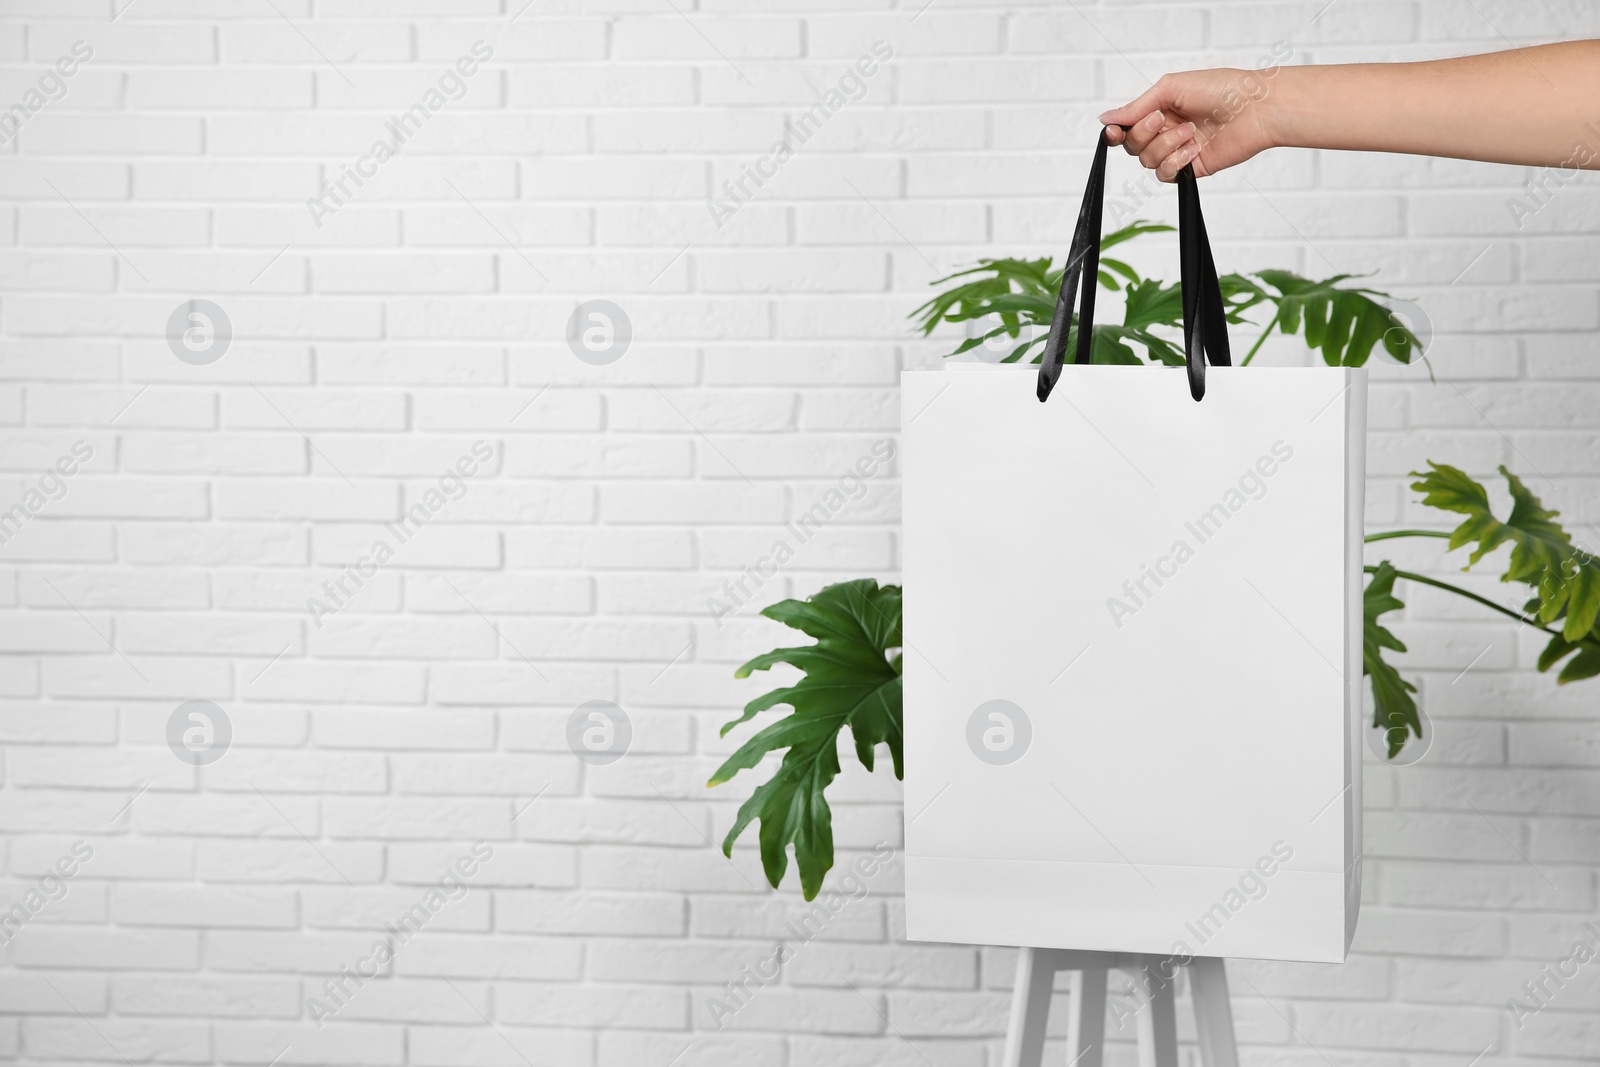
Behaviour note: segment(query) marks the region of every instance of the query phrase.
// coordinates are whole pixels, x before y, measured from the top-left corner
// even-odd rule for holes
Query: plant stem
[[[1415,573],[1396,569],[1394,573],[1396,577],[1446,590],[1476,602],[1493,610],[1553,636],[1559,636],[1560,631],[1549,629],[1537,621],[1505,607],[1477,594],[1445,582]],[[1375,566],[1367,566],[1363,569],[1368,573],[1375,573],[1379,569]]]
[[[1258,338],[1255,343],[1241,362],[1239,366],[1247,366],[1262,346],[1277,322],[1277,315],[1275,310],[1273,317],[1269,321],[1266,328]]]
[[[1422,530],[1396,530],[1382,532],[1365,536],[1364,541],[1373,542],[1402,537],[1424,537],[1448,539],[1453,535],[1449,532]]]

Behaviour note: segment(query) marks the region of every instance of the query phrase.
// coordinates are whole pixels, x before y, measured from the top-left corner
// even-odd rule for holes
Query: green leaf
[[[1503,523],[1492,511],[1486,489],[1457,468],[1430,462],[1431,472],[1412,472],[1419,480],[1411,488],[1424,494],[1423,504],[1467,516],[1449,537],[1451,550],[1475,543],[1465,570],[1502,545],[1512,545],[1508,568],[1501,581],[1517,581],[1532,586],[1538,596],[1537,619],[1547,624],[1563,618],[1562,637],[1575,644],[1593,629],[1600,614],[1600,560],[1576,548],[1563,527],[1554,521],[1559,512],[1545,508],[1520,480],[1503,466],[1498,469],[1507,482],[1514,505]]]
[[[1277,301],[1276,323],[1285,335],[1299,332],[1303,322],[1306,341],[1313,350],[1320,350],[1326,363],[1333,366],[1363,366],[1376,345],[1381,342],[1388,353],[1399,362],[1409,363],[1422,349],[1421,341],[1392,315],[1389,309],[1372,298],[1388,295],[1377,291],[1338,284],[1354,276],[1345,273],[1321,280],[1310,280],[1286,270],[1261,270],[1254,275],[1277,292],[1276,296],[1264,293],[1263,297]]]
[[[1128,264],[1118,259],[1103,256],[1100,261],[1102,267],[1121,275],[1130,282],[1137,282],[1141,280],[1139,274]]]
[[[1047,258],[1027,260],[1009,258],[980,260],[978,265],[936,280],[931,284],[941,286],[965,278],[973,279],[942,291],[910,313],[925,336],[943,322],[961,322],[982,317],[1003,309],[995,304],[1006,296],[1017,295],[1028,298],[1021,321],[1037,324],[1041,316],[1046,327],[1053,312],[1060,275],[1050,269],[1051,260]]]
[[[1270,299],[1269,293],[1245,276],[1237,274],[1226,274],[1219,276],[1219,287],[1225,307],[1225,317],[1230,324],[1238,324],[1248,321],[1241,315],[1244,310]]]
[[[1569,642],[1559,634],[1554,634],[1540,655],[1537,662],[1537,669],[1541,672],[1546,672],[1558,662],[1581,647]]]
[[[1400,752],[1411,736],[1422,737],[1422,724],[1412,695],[1418,690],[1399,675],[1398,670],[1383,659],[1382,649],[1405,653],[1407,647],[1377,620],[1383,613],[1404,608],[1404,603],[1394,595],[1395,570],[1387,560],[1377,566],[1364,592],[1363,674],[1370,677],[1375,706],[1373,726],[1386,731],[1388,758],[1392,759]]]
[[[1558,676],[1558,684],[1566,684],[1600,675],[1600,648],[1593,645],[1585,645],[1576,657],[1569,661]]]
[[[717,769],[707,784],[713,787],[757,766],[768,753],[787,748],[778,770],[742,805],[722,848],[730,856],[735,841],[753,820],[760,819],[759,843],[768,883],[777,888],[787,869],[787,846],[793,845],[805,900],[813,900],[834,860],[831,812],[823,792],[840,770],[837,751],[839,734],[849,726],[858,760],[871,771],[877,744],[888,744],[897,778],[903,776],[902,697],[899,656],[888,653],[901,645],[901,589],[897,586],[879,587],[874,579],[863,579],[826,587],[805,601],[787,600],[770,606],[761,613],[817,639],[814,645],[779,649],[753,658],[738,669],[737,678],[783,663],[799,668],[806,675],[793,686],[775,689],[749,702],[742,716],[722,728],[722,735],[776,705],[789,705],[793,712],[755,734]]]
[[[1116,246],[1141,235],[1152,233],[1175,232],[1175,227],[1167,224],[1152,223],[1144,220],[1136,220],[1130,224],[1102,237],[1099,247],[1102,253]]]

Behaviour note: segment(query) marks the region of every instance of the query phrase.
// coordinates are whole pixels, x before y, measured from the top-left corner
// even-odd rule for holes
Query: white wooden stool
[[[1166,956],[1034,948],[1022,948],[1020,952],[1002,1067],[1041,1067],[1047,1020],[1055,972],[1072,971],[1072,1015],[1068,1027],[1068,1067],[1102,1067],[1108,971],[1117,969],[1134,975],[1147,1001],[1137,1014],[1140,1067],[1178,1067],[1173,985],[1179,964]],[[1188,962],[1201,1059],[1205,1067],[1239,1067],[1224,962],[1221,958],[1192,958]]]

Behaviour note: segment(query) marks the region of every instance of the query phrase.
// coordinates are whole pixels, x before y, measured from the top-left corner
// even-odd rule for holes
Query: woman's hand
[[[1193,163],[1196,176],[1206,176],[1247,160],[1275,143],[1270,131],[1268,105],[1274,83],[1283,68],[1260,70],[1222,68],[1167,74],[1134,101],[1099,116],[1108,127],[1108,144],[1122,144],[1163,182],[1173,182],[1184,165]]]

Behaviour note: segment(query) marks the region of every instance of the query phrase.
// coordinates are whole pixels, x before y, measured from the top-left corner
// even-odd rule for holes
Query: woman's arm
[[[1134,101],[1102,115],[1112,144],[1123,144],[1166,182],[1185,164],[1192,161],[1201,177],[1245,160],[1270,147],[1301,147],[1408,153],[1523,165],[1600,168],[1600,40],[1567,42],[1431,62],[1293,66],[1254,71],[1226,68],[1168,74]],[[1117,126],[1134,127],[1126,135]]]

